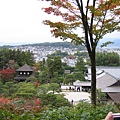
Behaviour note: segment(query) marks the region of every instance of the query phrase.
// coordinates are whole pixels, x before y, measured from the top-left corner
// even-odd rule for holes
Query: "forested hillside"
[[[28,44],[24,44],[20,46],[32,46],[33,47],[37,46],[41,46],[45,47],[43,46],[47,47],[45,46],[54,47],[60,47],[73,48],[77,48],[81,50],[86,48],[85,47],[81,45],[78,45],[78,46],[69,42],[55,42],[49,43],[51,42],[44,42],[46,43],[42,43]],[[8,48],[13,47],[15,46],[11,46],[7,45],[8,46],[0,46],[0,48]]]

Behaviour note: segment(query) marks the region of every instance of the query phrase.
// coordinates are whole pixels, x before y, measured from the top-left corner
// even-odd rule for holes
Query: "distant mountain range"
[[[115,42],[113,44],[111,44],[106,47],[120,47],[120,38],[118,39],[118,38],[116,39],[116,38],[105,38],[99,41],[98,46],[102,45],[102,43],[108,42],[107,41]],[[19,46],[19,45],[28,45],[29,44],[30,45],[31,44],[32,45],[32,44],[39,44],[39,43],[30,43],[30,42],[16,42],[16,43],[5,43],[5,42],[0,42],[0,46]],[[54,41],[53,43],[55,43]],[[41,43],[40,44],[41,44]]]

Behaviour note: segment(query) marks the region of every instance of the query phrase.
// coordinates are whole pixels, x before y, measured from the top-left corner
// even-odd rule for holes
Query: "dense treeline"
[[[58,56],[52,57],[54,56],[50,56],[45,60],[44,58],[43,61],[41,61],[37,63],[36,63],[35,67],[42,72],[39,73],[38,79],[39,77],[39,81],[41,84],[49,82],[54,83],[59,83],[57,84],[63,83],[67,84],[70,83],[72,84],[74,82],[78,79],[82,81],[86,80],[84,78],[85,74],[84,73],[86,72],[87,68],[85,66],[85,62],[84,62],[82,57],[78,57],[78,60],[75,66],[76,67],[71,67],[66,64],[67,63],[62,63],[61,59],[62,58]],[[70,73],[69,74],[65,73],[65,70],[70,70]],[[70,74],[71,73],[73,74]]]
[[[0,49],[0,69],[7,68],[7,67],[12,68],[18,67],[24,65],[26,62],[27,64],[32,66],[34,62],[34,59],[32,53],[29,51],[22,51],[18,49],[17,50],[13,50],[6,48],[2,48],[4,49]]]
[[[100,120],[104,119],[108,112],[110,111],[115,112],[119,112],[119,108],[116,104],[116,106],[113,104],[107,104],[106,102],[102,102],[98,104],[96,108],[90,103],[88,103],[84,101],[79,101],[79,103],[75,106],[65,98],[64,98],[62,94],[53,94],[61,88],[56,84],[51,84],[39,85],[33,84],[37,82],[21,82],[17,84],[15,84],[12,82],[8,82],[4,84],[3,85],[0,81],[0,93],[2,94],[0,97],[0,119],[3,120],[74,120]],[[50,91],[52,90],[54,92],[48,93],[48,91]]]
[[[9,119],[10,120],[16,119],[19,120],[27,120],[25,119],[34,120],[38,119],[47,120],[49,117],[49,120],[64,119],[87,120],[91,120],[95,119],[99,120],[104,119],[108,112],[110,111],[114,112],[118,112],[119,108],[114,105],[108,104],[104,101],[99,102],[103,94],[98,95],[100,94],[97,93],[98,97],[98,106],[95,108],[89,103],[82,101],[80,101],[77,105],[73,107],[73,104],[65,98],[63,94],[53,94],[61,91],[60,87],[60,83],[71,84],[78,79],[80,80],[84,80],[85,74],[87,68],[85,67],[86,63],[84,61],[82,57],[88,55],[85,53],[77,53],[79,57],[75,67],[71,67],[66,64],[67,63],[62,63],[60,55],[61,54],[66,56],[65,52],[64,54],[60,53],[60,51],[57,51],[57,54],[53,54],[52,56],[48,56],[47,60],[39,61],[40,62],[34,64],[34,60],[31,53],[29,51],[23,52],[19,50],[13,50],[7,49],[5,48],[0,50],[1,59],[0,62],[5,60],[6,62],[3,64],[7,67],[13,65],[13,63],[17,63],[19,66],[24,64],[25,63],[32,66],[32,64],[36,68],[35,76],[32,76],[26,79],[26,81],[24,82],[15,83],[12,79],[14,71],[10,71],[11,70],[7,69],[8,71],[2,71],[1,74],[5,76],[3,77],[0,76],[0,95],[2,95],[0,98],[0,118],[3,120]],[[112,53],[111,56],[118,61],[119,56],[115,53]],[[69,70],[73,73],[71,74],[65,74],[65,70]],[[106,58],[103,53],[99,53],[99,57],[101,57]],[[112,57],[106,56],[110,59]],[[6,75],[6,73],[10,73]],[[49,84],[45,84],[48,83],[49,81]],[[2,81],[5,80],[5,82]],[[7,78],[9,77],[10,79]]]
[[[68,55],[68,53],[66,52],[61,52],[61,50],[56,50],[55,52],[50,55],[47,56],[50,57],[48,56],[53,57],[58,56],[62,58],[64,57],[67,57]]]
[[[96,53],[96,65],[99,66],[120,66],[120,57],[118,53],[114,52],[100,52]]]
[[[58,47],[62,47],[60,46],[70,48],[70,47],[74,48],[78,48],[77,47],[82,49],[85,48],[85,47],[81,45],[77,46],[76,45],[71,43],[72,42],[56,42],[48,43],[50,42],[45,42],[45,43],[31,44],[29,45],[34,46],[45,46]]]

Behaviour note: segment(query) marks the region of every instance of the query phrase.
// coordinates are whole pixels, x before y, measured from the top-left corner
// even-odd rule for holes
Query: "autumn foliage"
[[[8,68],[6,69],[5,69],[0,72],[2,76],[1,75],[2,79],[4,79],[6,81],[10,81],[14,76],[16,72],[14,71],[16,70]]]
[[[30,112],[40,112],[44,109],[43,108],[40,103],[41,103],[41,100],[40,100],[35,97],[32,99],[28,98],[25,103],[21,101],[26,101],[21,98],[13,98],[15,99],[6,98],[3,96],[1,96],[0,99],[0,109],[6,110],[10,110],[12,112],[21,114],[24,113],[25,110],[28,110]]]
[[[84,33],[85,33],[84,28],[85,27],[84,23],[87,18],[88,29],[92,31],[92,33],[94,36],[95,45],[97,45],[97,43],[105,34],[110,33],[115,30],[116,30],[120,29],[119,25],[120,19],[119,17],[120,13],[120,1],[118,0],[91,0],[91,2],[88,0],[85,1],[83,0],[80,2],[77,0],[74,1],[70,0],[41,0],[43,1],[47,1],[51,4],[50,5],[49,7],[42,8],[43,11],[48,14],[51,14],[57,17],[59,16],[60,20],[59,22],[55,21],[53,23],[51,19],[42,21],[45,25],[49,25],[51,29],[51,33],[56,37],[59,37],[64,40],[68,39],[68,38],[72,40],[72,42],[77,43],[87,44],[85,39],[84,34],[76,34],[75,31],[78,28],[82,28],[83,32]],[[86,5],[84,9],[84,2],[85,4]]]
[[[6,98],[3,96],[1,96],[0,99],[0,104],[9,104],[12,100],[8,98]]]
[[[34,83],[35,88],[37,88],[39,85],[39,83],[37,82]]]

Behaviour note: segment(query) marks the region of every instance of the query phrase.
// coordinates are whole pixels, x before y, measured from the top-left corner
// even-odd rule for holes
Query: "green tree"
[[[6,67],[6,63],[8,63],[9,59],[9,49],[5,48],[1,49],[0,50],[0,67],[1,69],[5,69]]]
[[[20,66],[24,65],[26,63],[29,65],[33,65],[34,63],[34,59],[32,53],[29,51],[22,51],[18,49],[17,50],[13,50],[6,48],[2,48],[4,49],[0,49],[0,57],[1,55],[0,60],[0,68],[2,69],[6,69],[4,68],[11,67],[9,68],[14,67],[15,69],[17,65]]]
[[[87,69],[85,65],[86,65],[86,64],[83,59],[82,57],[78,57],[77,64],[76,62],[75,68],[82,72],[84,75],[84,73]]]
[[[66,74],[65,76],[64,83],[67,84],[74,84],[72,83],[76,80],[74,80],[74,75],[72,74]]]
[[[65,70],[70,70],[70,72],[73,72],[75,68],[75,67],[68,66],[67,63],[63,63],[63,66]]]
[[[26,51],[25,52],[25,56],[24,60],[25,58],[25,63],[31,66],[34,65],[35,61],[34,60],[33,53],[30,52],[30,50]]]
[[[119,66],[120,64],[120,57],[118,53],[114,52],[97,52],[96,55],[96,65],[99,66]]]
[[[46,70],[45,70],[47,74],[48,72],[48,79],[50,79],[54,78],[54,72],[57,72],[58,73],[58,77],[59,76],[63,75],[64,71],[64,68],[60,57],[56,56],[58,57],[53,57],[55,58],[48,57],[47,61],[46,62]]]
[[[38,95],[44,94],[48,94],[47,93],[49,90],[49,85],[47,84],[43,84],[38,87],[39,91],[38,89]]]
[[[59,94],[41,94],[40,97],[41,101],[41,105],[44,106],[48,106],[49,108],[59,108],[63,106],[71,106],[70,102],[65,98],[61,95]],[[57,119],[56,117],[55,119]],[[56,109],[54,109],[54,110],[55,110]]]
[[[26,82],[34,82],[38,81],[36,77],[35,76],[31,76],[27,78],[26,77]]]
[[[48,71],[46,71],[48,74],[49,79],[51,79],[53,76],[53,68],[54,70],[53,65],[54,63],[52,58],[49,57],[46,62],[47,64],[47,69],[46,70]]]
[[[46,62],[44,58],[41,62],[40,60],[40,70],[42,71],[46,69]]]
[[[58,79],[59,75],[58,77],[58,72],[54,72],[53,74],[53,78],[51,79],[51,83],[59,83]]]
[[[49,90],[52,90],[53,92],[54,95],[54,92],[59,92],[60,90],[60,85],[56,83],[50,83],[49,86]]]
[[[61,50],[58,50],[56,51],[52,54],[48,56],[54,56],[52,57],[58,56],[62,58],[67,56],[69,54],[66,52],[61,52]]]
[[[73,74],[76,81],[78,78],[78,80],[83,81],[85,80],[84,76],[85,78],[85,74],[81,71],[80,71],[77,69],[75,69]]]
[[[0,81],[0,94],[6,97],[8,97],[9,92],[6,85],[4,84],[2,84],[4,83]]]
[[[43,71],[39,73],[38,78],[39,83],[43,84],[44,83],[48,83],[48,74],[45,72],[47,71]]]
[[[76,62],[74,73],[75,79],[80,79],[78,80],[84,81],[85,80],[84,76],[85,78],[85,73],[87,69],[85,65],[87,64],[85,63],[82,57],[78,57],[77,64]]]
[[[12,82],[6,82],[5,85],[7,86],[8,90],[8,95],[11,96],[9,95],[13,94],[12,88],[13,88],[14,83]]]
[[[88,52],[84,51],[77,51],[77,53],[75,53],[75,55],[81,57],[86,58],[90,57],[88,55]]]
[[[38,92],[38,88],[36,89],[33,83],[29,82],[25,83],[27,82],[21,82],[17,84],[17,89],[14,96],[17,97],[24,97],[26,99],[31,98],[32,96],[32,98],[36,96],[37,96]]]
[[[59,76],[58,73],[59,72],[54,72],[53,75],[53,77],[51,81],[53,83],[59,83],[57,84],[63,83],[64,79],[64,77],[63,76]]]
[[[107,94],[102,92],[101,93],[101,89],[97,89],[96,93],[97,91],[97,100],[98,104],[106,104],[107,100]]]
[[[92,72],[91,79],[91,100],[92,104],[96,105],[96,57],[95,59],[96,52],[96,48],[99,41],[99,40],[103,38],[103,36],[116,30],[120,30],[119,21],[120,11],[119,9],[120,5],[120,1],[118,0],[99,0],[101,1],[95,0],[69,0],[44,0],[50,2],[50,6],[46,8],[43,8],[43,9],[47,14],[51,14],[56,16],[60,16],[62,19],[62,23],[61,21],[57,22],[53,21],[53,22],[49,20],[45,20],[43,21],[45,25],[49,25],[52,29],[51,32],[56,38],[59,37],[64,40],[69,39],[71,39],[71,42],[75,43],[77,45],[81,44],[85,46],[89,55],[91,64],[91,74]],[[104,43],[103,46],[108,44],[112,42],[107,41],[109,42]],[[79,34],[75,31],[79,31]]]
[[[63,83],[64,79],[64,78],[65,77],[61,76],[59,77],[58,78],[58,82],[56,83],[60,84]]]
[[[58,75],[63,75],[64,71],[64,70],[61,59],[60,57],[55,57],[54,60],[53,67],[54,71],[53,69],[54,72],[58,72]]]

